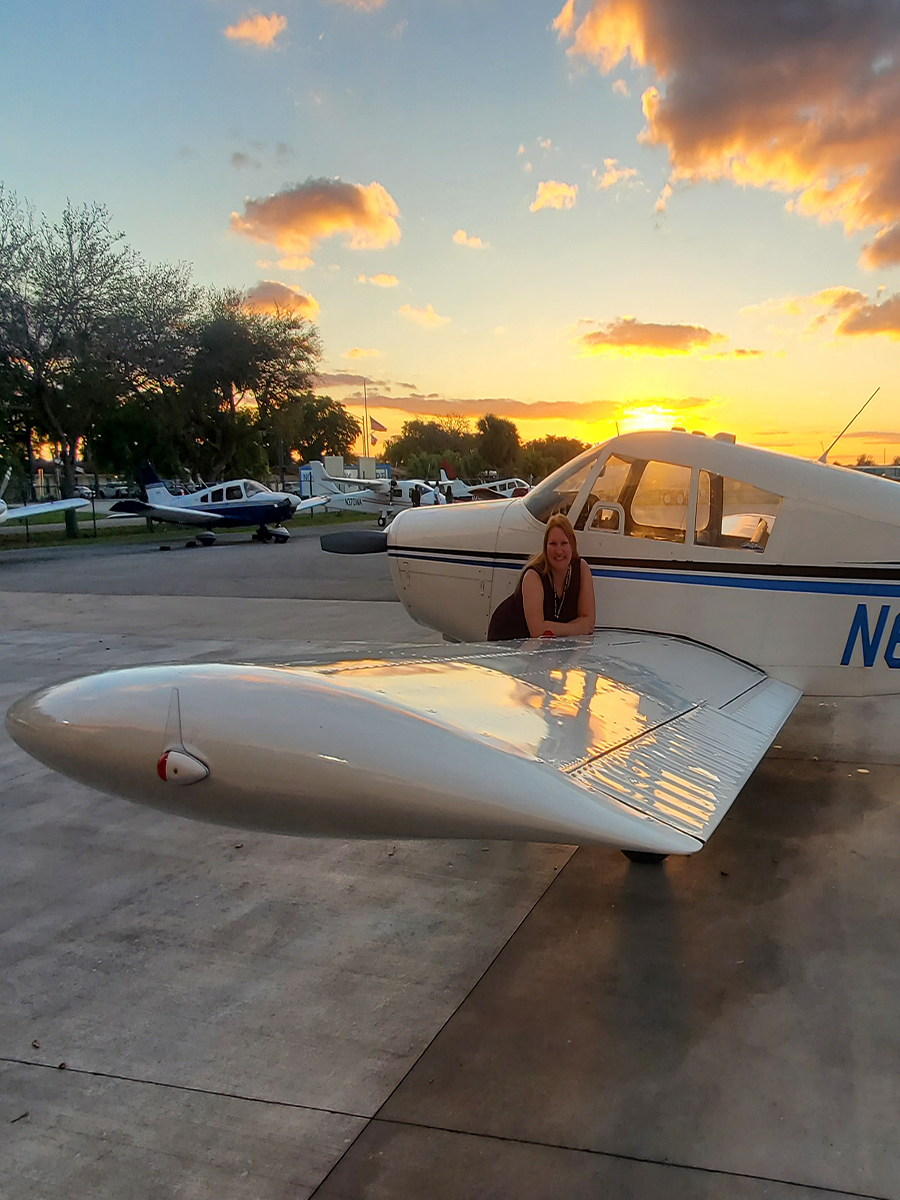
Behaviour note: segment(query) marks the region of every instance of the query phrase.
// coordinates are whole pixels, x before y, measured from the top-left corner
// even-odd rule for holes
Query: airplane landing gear
[[[631,862],[644,865],[657,865],[663,862],[669,856],[665,854],[630,850],[623,850],[622,852]]]
[[[214,545],[216,541],[216,535],[212,531],[206,530],[196,535],[196,539],[200,544],[201,546],[210,547]]]
[[[252,540],[265,543],[274,541],[277,544],[284,544],[289,540],[290,536],[289,532],[281,525],[271,529],[263,524],[252,536]]]
[[[379,516],[377,522],[378,527],[382,529],[386,527],[388,518],[386,514],[383,511]]]

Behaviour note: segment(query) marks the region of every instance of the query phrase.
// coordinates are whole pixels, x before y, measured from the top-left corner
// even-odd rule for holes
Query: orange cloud
[[[535,212],[545,208],[551,208],[559,210],[572,208],[576,202],[578,189],[577,185],[570,185],[554,180],[539,183],[535,200],[530,206],[530,211]]]
[[[616,158],[605,158],[604,163],[604,171],[602,176],[596,167],[592,172],[598,188],[604,190],[638,176],[637,168],[629,168],[619,167]]]
[[[342,354],[342,357],[348,359],[374,358],[380,356],[380,352],[376,349],[369,349],[354,347]]]
[[[900,339],[900,294],[893,294],[880,304],[864,303],[852,308],[840,321],[836,329],[837,335],[852,336],[883,335],[893,339]]]
[[[596,329],[583,334],[576,340],[586,354],[669,355],[679,355],[688,354],[698,349],[704,349],[727,340],[725,335],[713,332],[703,327],[690,325],[643,323],[631,317],[622,317]]]
[[[311,179],[264,198],[246,200],[243,215],[233,211],[230,222],[231,229],[258,242],[273,244],[287,255],[305,257],[322,240],[340,234],[350,249],[380,248],[400,240],[401,233],[397,220],[399,209],[390,194],[376,181],[367,186],[326,179]]]
[[[288,255],[279,259],[277,264],[281,269],[288,270],[302,271],[307,269],[313,265],[313,261],[310,257],[302,255]]]
[[[402,305],[399,311],[404,317],[427,328],[434,328],[439,327],[450,322],[450,318],[438,315],[430,302],[424,309],[417,309],[407,304]]]
[[[384,5],[385,0],[331,0],[332,3],[338,3],[359,11],[371,12],[376,10]],[[405,26],[406,21],[399,23]]]
[[[368,277],[363,274],[358,276],[358,282],[363,284],[368,283],[375,286],[385,288],[392,288],[398,286],[399,282],[398,278],[394,274],[380,273]]]
[[[312,295],[303,293],[298,289],[277,281],[262,280],[246,292],[243,304],[250,310],[269,313],[286,312],[304,317],[313,321],[320,311],[319,305]]]
[[[792,296],[779,300],[773,300],[741,310],[748,313],[775,311],[798,317],[814,314],[806,327],[808,333],[834,326],[835,336],[872,336],[881,335],[900,340],[900,293],[891,294],[879,302],[871,302],[867,295],[854,288],[839,285],[823,289],[806,296]]]
[[[847,234],[870,228],[876,235],[864,248],[861,263],[872,268],[900,263],[900,23],[895,5],[866,0],[850,5],[808,2],[787,8],[782,0],[758,0],[753,4],[724,4],[701,0],[590,0],[580,21],[568,1],[553,24],[561,38],[572,41],[567,53],[587,57],[605,74],[624,61],[653,70],[660,87],[650,86],[641,97],[646,124],[641,141],[666,148],[671,166],[670,183],[727,179],[739,185],[766,188],[787,194],[790,210],[828,222],[841,221]],[[671,192],[658,201],[661,210]]]
[[[487,244],[483,242],[481,238],[467,235],[465,229],[459,228],[453,235],[452,241],[459,245],[477,249],[485,249]]]
[[[287,27],[287,17],[273,12],[268,17],[259,13],[250,15],[233,25],[227,27],[224,32],[229,39],[251,43],[262,48],[271,47],[280,33]]]

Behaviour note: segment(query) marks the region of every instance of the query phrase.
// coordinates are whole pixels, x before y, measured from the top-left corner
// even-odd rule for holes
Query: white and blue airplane
[[[386,532],[340,535],[344,549],[386,551],[399,597],[413,617],[458,644],[428,650],[412,647],[292,665],[201,664],[144,667],[83,678],[33,694],[14,705],[6,718],[11,737],[39,760],[93,787],[181,815],[248,828],[302,835],[497,838],[608,845],[642,862],[700,851],[795,708],[781,740],[813,754],[823,746],[856,762],[900,762],[900,488],[854,471],[682,432],[624,434],[585,452],[520,499],[403,511]],[[514,588],[527,558],[540,547],[549,516],[567,512],[594,580],[598,625],[592,638],[485,644],[490,613]]]
[[[406,480],[380,479],[360,481],[332,476],[326,473],[322,461],[314,460],[309,464],[315,496],[302,502],[300,511],[320,507],[327,512],[356,512],[360,514],[377,516],[379,526],[383,528],[401,509],[413,507],[426,507],[443,504],[445,500],[439,489],[430,483],[415,479]]]
[[[63,513],[67,510],[78,509],[87,506],[88,500],[77,498],[31,504],[11,508],[2,500],[13,471],[9,468],[6,472],[0,487],[0,526],[8,521],[28,520],[41,515],[52,513]]]
[[[282,524],[304,508],[303,503],[291,493],[276,493],[252,479],[235,479],[203,488],[191,494],[174,497],[151,465],[140,468],[139,475],[147,500],[121,500],[112,505],[110,513],[123,516],[142,516],[163,522],[195,527],[201,531],[194,536],[204,545],[214,545],[217,530],[256,526],[255,540],[283,544],[289,540],[290,533]]]

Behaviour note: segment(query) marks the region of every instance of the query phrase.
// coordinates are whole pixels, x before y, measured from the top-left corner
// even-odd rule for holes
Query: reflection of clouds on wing
[[[728,179],[740,185],[770,188],[789,195],[788,208],[824,222],[840,221],[847,232],[874,229],[875,237],[864,249],[862,262],[869,267],[900,263],[900,11],[896,5],[867,0],[852,5],[796,4],[787,9],[782,0],[761,0],[751,5],[722,4],[719,0],[594,0],[577,14],[573,0],[567,0],[553,24],[560,38],[570,42],[568,54],[592,60],[604,74],[626,61],[653,71],[660,86],[649,86],[641,97],[646,126],[640,140],[667,148],[672,182]]]

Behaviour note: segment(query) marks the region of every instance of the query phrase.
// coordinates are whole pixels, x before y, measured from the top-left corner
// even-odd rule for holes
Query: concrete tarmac
[[[704,852],[654,868],[636,867],[614,852],[498,843],[343,842],[269,837],[196,824],[105,797],[55,775],[0,736],[0,1193],[5,1197],[430,1197],[735,1197],[900,1196],[900,1023],[896,1017],[900,983],[900,790],[897,767],[766,758]],[[287,659],[346,642],[435,642],[394,600],[385,559],[321,556],[316,535],[277,548],[237,540],[206,550],[67,548],[0,555],[0,707],[37,686],[85,672],[137,663],[238,658]]]

